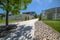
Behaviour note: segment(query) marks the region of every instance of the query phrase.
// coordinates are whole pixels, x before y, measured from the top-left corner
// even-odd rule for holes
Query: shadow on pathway
[[[20,26],[19,26],[15,29],[10,30],[6,30],[1,34],[5,34],[4,35],[2,38],[0,35],[0,40],[27,40],[25,39],[30,40],[32,40],[31,29],[32,31],[32,26],[28,26],[22,25]]]

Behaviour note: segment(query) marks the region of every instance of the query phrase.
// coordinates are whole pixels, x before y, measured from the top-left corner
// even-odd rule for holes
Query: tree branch
[[[0,3],[4,6],[6,6],[2,3]]]

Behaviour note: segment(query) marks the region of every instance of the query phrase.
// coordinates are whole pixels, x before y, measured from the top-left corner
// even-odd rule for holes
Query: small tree
[[[37,14],[35,13],[34,17],[37,18]]]
[[[25,22],[27,19],[27,15],[25,18]]]
[[[39,18],[40,21],[41,19],[42,14],[41,14],[38,16]]]
[[[28,7],[26,6],[32,2],[32,0],[0,0],[0,8],[6,11],[6,27],[8,27],[8,16],[10,11],[12,14],[18,14],[16,13],[20,12],[20,10],[24,10]]]
[[[25,18],[25,22],[27,20],[29,20],[29,16],[26,16]]]
[[[27,20],[29,20],[29,16],[27,16]]]

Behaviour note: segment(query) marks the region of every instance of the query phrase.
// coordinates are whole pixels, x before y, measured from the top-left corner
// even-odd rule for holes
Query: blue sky
[[[27,11],[25,12],[34,11],[38,14],[40,14],[42,10],[46,10],[47,9],[56,7],[60,7],[60,0],[33,0],[31,4],[29,5],[28,6],[27,10],[26,10],[23,12]]]
[[[43,11],[42,10],[50,9],[48,8],[60,7],[60,0],[32,0],[32,3],[27,6],[29,7],[25,10],[22,10],[22,12],[29,12],[34,11],[38,14],[39,14]],[[0,11],[1,12],[3,12],[1,8]]]

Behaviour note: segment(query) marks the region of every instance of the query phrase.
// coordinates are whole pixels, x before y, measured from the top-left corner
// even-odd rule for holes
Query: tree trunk
[[[8,12],[9,6],[9,0],[7,0],[7,4],[6,13],[6,27],[8,27],[8,18],[9,10]]]
[[[6,27],[8,27],[8,13],[10,12],[6,11]]]

